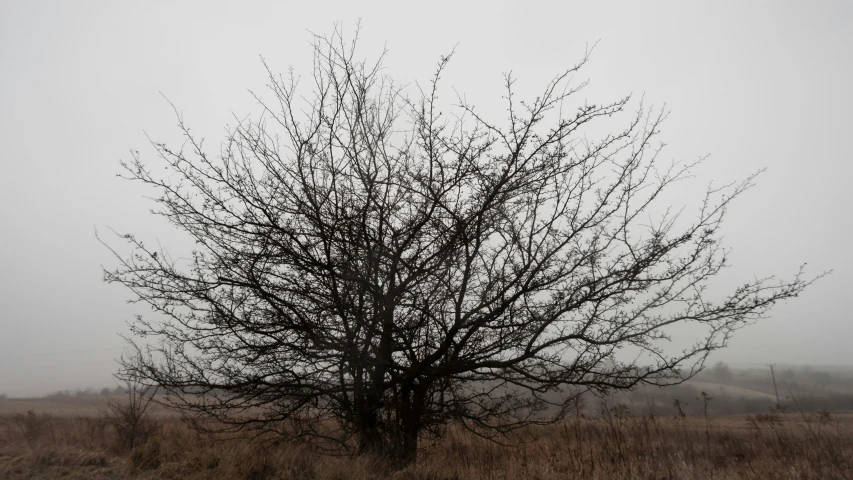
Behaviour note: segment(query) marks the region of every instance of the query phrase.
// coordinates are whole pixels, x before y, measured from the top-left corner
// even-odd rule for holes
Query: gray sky
[[[131,147],[155,160],[144,133],[167,142],[179,139],[173,114],[159,91],[179,106],[190,126],[215,148],[233,117],[258,111],[247,89],[262,91],[266,82],[260,55],[283,74],[290,65],[307,74],[310,58],[308,30],[328,34],[338,20],[349,33],[362,18],[362,54],[373,57],[386,42],[388,72],[403,82],[428,79],[439,58],[458,44],[457,53],[444,79],[481,108],[498,110],[503,73],[512,70],[525,94],[580,58],[586,45],[601,40],[585,73],[593,83],[585,95],[600,103],[632,92],[657,106],[665,102],[672,113],[664,127],[668,158],[691,160],[710,153],[695,185],[736,180],[765,166],[769,169],[734,207],[724,227],[732,265],[722,278],[729,285],[767,274],[791,275],[805,261],[811,273],[834,268],[835,273],[811,287],[802,297],[777,307],[770,318],[738,333],[728,351],[716,356],[731,362],[853,365],[849,293],[853,280],[851,192],[853,168],[847,144],[853,125],[852,2],[734,1],[698,2],[411,2],[351,2],[219,1],[173,2],[0,0],[0,390],[10,395],[33,395],[66,388],[109,385],[123,341],[117,336],[140,307],[125,304],[129,291],[102,283],[100,265],[115,265],[107,250],[95,240],[94,229],[129,231],[167,247],[178,239],[168,226],[146,213],[152,204],[142,196],[154,192],[114,177]]]

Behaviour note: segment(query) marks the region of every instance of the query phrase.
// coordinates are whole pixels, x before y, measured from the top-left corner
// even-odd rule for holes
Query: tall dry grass
[[[104,416],[64,417],[33,413],[0,416],[0,479],[46,478],[309,479],[577,479],[853,479],[853,414],[812,414],[777,410],[752,416],[728,417],[691,416],[683,413],[664,417],[632,414],[629,408],[616,406],[585,413],[580,412],[561,424],[526,429],[526,442],[518,447],[502,447],[454,427],[442,440],[426,447],[414,464],[401,471],[394,471],[381,459],[365,457],[328,457],[313,452],[303,446],[266,444],[248,437],[227,440],[197,433],[173,417],[154,417],[146,441],[128,451],[114,423]]]

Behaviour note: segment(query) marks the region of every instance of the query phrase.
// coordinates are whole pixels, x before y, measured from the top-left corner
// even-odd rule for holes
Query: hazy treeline
[[[98,389],[90,387],[83,389],[79,389],[75,391],[69,390],[60,390],[54,393],[46,395],[44,398],[54,399],[58,399],[72,397],[84,397],[105,396],[118,395],[126,393],[126,389],[120,386],[117,386],[112,388],[106,387]]]
[[[784,366],[775,368],[776,388],[769,368],[734,368],[723,362],[718,362],[683,384],[665,388],[649,387],[639,387],[631,391],[592,401],[609,405],[620,405],[637,414],[653,413],[666,415],[677,414],[676,400],[688,414],[697,415],[703,413],[707,402],[707,412],[712,415],[763,413],[776,408],[775,394],[778,389],[779,404],[782,408],[792,411],[801,410],[810,412],[821,411],[853,411],[853,369],[822,369],[806,366]]]
[[[853,393],[853,369],[836,368],[832,369],[807,366],[780,366],[775,368],[776,383],[781,395],[782,391],[823,393],[824,392]],[[769,393],[773,392],[773,380],[769,367],[761,368],[737,369],[729,366],[723,362],[719,362],[702,372],[699,377],[705,379],[712,379],[729,385],[761,390]]]
[[[125,387],[117,386],[115,387],[104,387],[100,388],[88,387],[74,390],[70,389],[59,390],[36,398],[50,399],[53,400],[73,398],[107,397],[115,395],[121,395],[127,393]],[[22,397],[11,397],[4,393],[0,393],[0,400],[6,400],[10,398],[24,398]]]

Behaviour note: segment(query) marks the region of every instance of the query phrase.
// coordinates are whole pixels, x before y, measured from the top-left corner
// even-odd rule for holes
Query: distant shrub
[[[775,424],[779,424],[782,420],[782,416],[777,413],[770,412],[761,414],[749,415],[747,417],[747,421],[755,422],[760,423]]]
[[[734,377],[734,375],[732,371],[727,364],[722,361],[718,362],[710,369],[709,374],[717,380],[722,383],[728,383],[732,381]]]
[[[23,432],[24,436],[28,442],[33,443],[37,441],[42,435],[50,418],[47,414],[38,415],[32,410],[28,410],[26,414],[24,415],[19,414],[14,417],[15,421]]]
[[[91,387],[88,387],[84,390],[78,390],[75,395],[78,397],[91,397],[96,395],[97,393],[95,389]]]
[[[148,388],[143,384],[130,381],[124,390],[127,398],[123,401],[111,400],[107,406],[107,417],[115,427],[119,440],[121,449],[133,452],[138,456],[137,448],[146,444],[157,427],[157,423],[152,419],[150,410],[156,389]]]
[[[73,396],[70,390],[60,390],[52,394],[47,395],[44,397],[50,399],[59,400],[66,399]]]

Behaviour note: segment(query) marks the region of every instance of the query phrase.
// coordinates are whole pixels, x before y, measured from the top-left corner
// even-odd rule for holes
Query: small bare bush
[[[28,410],[25,415],[16,415],[15,420],[18,426],[23,433],[24,438],[31,444],[36,442],[42,435],[45,430],[46,424],[49,418],[46,414],[38,415],[32,410]]]
[[[117,435],[120,451],[136,452],[136,448],[148,442],[157,427],[157,422],[151,418],[151,406],[157,389],[133,380],[128,380],[126,386],[126,399],[122,401],[110,400],[107,405],[106,417],[114,426]]]

